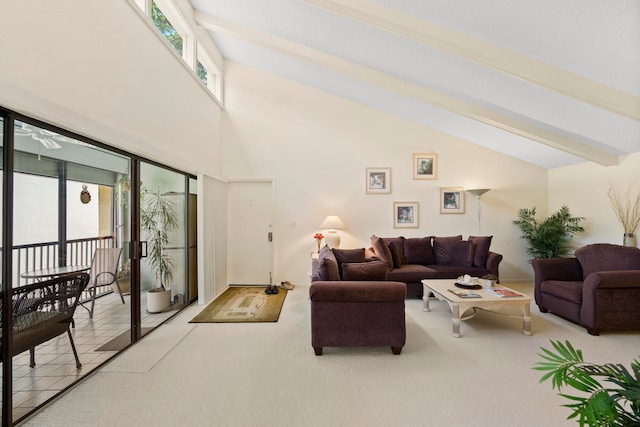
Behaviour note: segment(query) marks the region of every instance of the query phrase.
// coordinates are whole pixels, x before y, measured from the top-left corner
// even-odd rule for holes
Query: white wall
[[[184,171],[199,175],[205,181],[200,195],[218,200],[199,200],[203,204],[224,206],[225,195],[209,177],[221,176],[221,109],[211,95],[163,39],[159,37],[128,1],[89,2],[81,0],[45,1],[0,1],[0,105]],[[214,252],[209,244],[198,247],[210,249],[203,255],[206,277],[219,279],[219,274],[212,271],[214,265],[221,266],[220,259],[226,261],[223,251]],[[214,224],[200,223],[201,238],[213,241],[223,217]],[[212,288],[200,293],[209,298],[216,293],[214,281],[205,284]],[[220,59],[214,52],[209,52],[213,60]],[[226,243],[225,232],[219,241]]]
[[[618,166],[607,167],[590,163],[586,163],[549,170],[549,205],[550,211],[555,211],[562,205],[567,205],[574,216],[586,217],[583,223],[586,231],[576,236],[575,242],[576,248],[591,243],[605,243],[622,244],[624,231],[613,211],[608,196],[608,190],[611,183],[623,195],[629,186],[635,184],[635,189],[640,189],[640,153],[635,153],[622,158]]]
[[[200,82],[195,78],[161,38],[156,35],[127,1],[91,2],[71,0],[57,2],[35,1],[6,1],[0,3],[0,104],[109,144],[192,173],[202,172],[212,176],[219,175],[221,161],[219,148],[220,108]]]
[[[312,236],[326,215],[338,214],[348,227],[342,231],[342,248],[368,247],[371,234],[382,236],[464,235],[477,234],[477,199],[467,194],[465,215],[439,214],[439,187],[492,188],[482,198],[482,233],[494,235],[492,249],[504,254],[500,275],[506,280],[531,280],[532,273],[518,229],[512,223],[519,208],[535,206],[543,211],[547,209],[547,171],[531,165],[350,101],[228,60],[225,67],[225,111],[223,115],[223,174],[230,179],[273,177],[276,183],[275,246],[278,255],[274,281],[290,280],[295,283],[309,283],[310,252],[316,247]],[[365,167],[392,167],[392,195],[365,195]],[[420,214],[419,229],[393,229],[392,214],[393,201],[418,201]],[[412,180],[412,153],[433,152],[439,155],[438,181]]]

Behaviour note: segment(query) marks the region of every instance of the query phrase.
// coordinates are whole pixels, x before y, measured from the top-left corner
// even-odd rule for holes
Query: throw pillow
[[[436,263],[435,260],[434,253],[431,241],[432,237],[415,238],[406,238],[404,241],[404,247],[405,263],[409,264],[432,265]]]
[[[387,270],[388,272],[387,264],[383,261],[372,261],[374,262],[352,263],[345,263],[342,265],[343,271],[343,280],[348,281],[350,280],[355,281],[383,281],[387,280]]]
[[[320,251],[318,261],[318,275],[321,281],[336,281],[340,280],[340,276],[339,271],[337,260],[331,249],[326,244]]]
[[[388,245],[389,249],[391,253],[393,262],[393,266],[396,268],[400,268],[403,264],[403,258],[399,248],[397,247],[396,243],[392,241]]]
[[[389,248],[391,250],[390,243],[394,243],[398,251],[396,255],[400,255],[398,260],[401,265],[406,263],[404,258],[404,237],[400,237],[388,238],[381,238]],[[393,252],[391,252],[392,256],[392,259],[394,255]],[[395,259],[394,262],[395,265]]]
[[[365,261],[365,248],[353,249],[337,249],[333,248],[333,253],[337,261],[338,268],[340,277],[342,277],[342,265],[345,263],[360,263]]]
[[[371,238],[371,244],[377,256],[384,261],[389,269],[393,268],[393,261],[391,253],[387,245],[382,238],[377,237],[374,234]]]
[[[468,241],[460,240],[453,243],[452,250],[451,265],[458,266],[471,267],[473,260],[473,241]]]
[[[473,266],[478,267],[485,267],[486,265],[488,255],[490,246],[492,240],[492,236],[469,236],[468,240],[472,241],[474,250],[473,261]]]
[[[435,258],[436,264],[441,265],[451,265],[451,262],[453,254],[453,248],[455,243],[462,240],[462,235],[446,237],[435,237],[433,240],[433,247]]]

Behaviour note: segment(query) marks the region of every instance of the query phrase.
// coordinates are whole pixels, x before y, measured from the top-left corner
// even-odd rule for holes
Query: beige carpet
[[[192,323],[233,323],[256,322],[277,322],[287,293],[287,289],[279,289],[278,294],[265,294],[265,286],[239,286],[237,287],[230,287],[211,303],[199,314],[189,322]]]

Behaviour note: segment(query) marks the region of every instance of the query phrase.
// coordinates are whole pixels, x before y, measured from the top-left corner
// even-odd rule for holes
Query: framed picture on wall
[[[366,194],[391,194],[391,168],[366,168]]]
[[[464,213],[464,209],[465,205],[464,200],[464,189],[460,187],[448,187],[444,188],[440,188],[440,214],[457,214]]]
[[[433,180],[437,179],[438,159],[437,154],[433,153],[413,153],[413,179],[418,179]]]
[[[417,228],[419,215],[418,208],[418,202],[394,202],[394,228]]]

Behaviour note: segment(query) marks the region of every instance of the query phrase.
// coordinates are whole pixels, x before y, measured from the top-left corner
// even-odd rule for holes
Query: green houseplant
[[[141,202],[140,225],[142,231],[147,240],[149,264],[154,272],[155,278],[154,287],[147,294],[148,311],[152,313],[162,311],[170,305],[171,294],[170,285],[173,279],[174,266],[164,248],[168,245],[170,232],[178,227],[175,205],[172,201],[162,196],[159,190],[152,191],[142,186],[141,191]]]
[[[559,393],[559,395],[573,402],[563,405],[573,410],[568,419],[576,418],[580,426],[640,426],[640,361],[634,360],[631,364],[631,372],[621,364],[608,363],[603,365],[584,362],[582,352],[573,348],[569,341],[563,342],[550,340],[555,351],[543,348],[539,356],[544,360],[535,364],[534,369],[546,372],[539,382],[551,379],[553,389],[560,391],[564,387],[572,387],[583,394],[580,396]],[[607,381],[607,385],[602,384],[597,378]]]
[[[521,232],[521,238],[526,240],[530,244],[526,252],[535,259],[542,258],[551,258],[562,257],[568,254],[570,249],[568,244],[576,233],[585,231],[580,224],[584,217],[572,217],[568,207],[563,205],[559,210],[542,221],[536,220],[536,208],[529,209],[525,208],[520,209],[518,213],[518,218],[512,222],[519,227]]]

